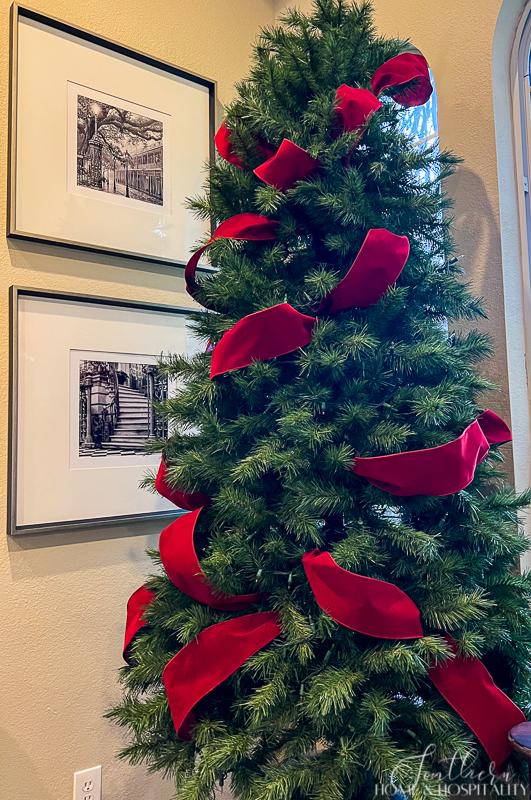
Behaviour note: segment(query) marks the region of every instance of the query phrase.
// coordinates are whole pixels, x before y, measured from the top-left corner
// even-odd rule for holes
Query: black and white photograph
[[[154,363],[130,362],[116,362],[105,360],[81,360],[79,364],[79,457],[104,458],[112,455],[127,457],[146,454],[148,440],[166,438],[168,433],[167,424],[157,415],[156,404],[168,397],[168,381]]]
[[[77,185],[127,198],[157,205],[163,205],[163,122],[122,108],[118,105],[107,104],[95,98],[78,94],[77,99]]]
[[[210,232],[211,219],[195,216],[187,201],[200,193],[214,153],[216,86],[213,80],[78,29],[66,23],[13,4],[10,99],[8,236],[176,266],[185,264],[197,243]]]
[[[173,430],[160,410],[161,403],[179,396],[180,384],[159,367],[171,352],[190,356],[204,348],[189,326],[186,308],[77,294],[11,287],[11,369],[10,527],[12,534],[92,526],[95,522],[112,525],[120,521],[172,516],[176,507],[157,493],[138,490],[143,480],[158,469],[162,446]]]

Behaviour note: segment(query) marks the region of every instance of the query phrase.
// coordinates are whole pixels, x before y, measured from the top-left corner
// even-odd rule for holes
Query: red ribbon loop
[[[378,302],[392,284],[397,280],[409,257],[409,241],[407,237],[394,234],[386,229],[370,229],[353,263],[347,273],[337,285],[322,301],[318,310],[333,314],[355,307],[365,308]]]
[[[210,503],[210,498],[206,495],[200,492],[188,493],[170,487],[166,480],[167,468],[165,461],[161,459],[155,482],[155,487],[159,494],[171,502],[179,508],[191,511]]]
[[[404,107],[410,107],[424,104],[432,94],[433,88],[431,84],[427,60],[420,54],[406,52],[388,60],[375,71],[371,82],[374,93],[378,95],[386,91],[398,103]]]
[[[291,352],[306,345],[311,341],[313,328],[317,320],[313,317],[302,314],[286,302],[251,314],[243,318],[225,333],[212,354],[210,378],[250,365],[254,361],[265,361]]]
[[[130,650],[133,642],[137,634],[147,623],[143,616],[144,612],[147,607],[155,598],[155,594],[145,586],[141,586],[132,594],[127,603],[126,623],[125,630],[123,650],[123,657],[126,662],[131,665]]]
[[[499,772],[511,753],[511,749],[508,739],[508,732],[515,725],[525,720],[524,714],[494,682],[492,677],[482,662],[475,658],[465,658],[457,655],[453,658],[438,664],[429,670],[429,676],[437,690],[454,709],[476,736]],[[456,649],[455,642],[447,635],[447,639],[455,654]]]
[[[489,444],[489,445],[506,443],[512,440],[511,430],[501,417],[500,417],[490,409],[486,409],[477,419],[478,422]]]
[[[214,142],[217,150],[221,157],[230,163],[242,169],[244,168],[244,164],[238,155],[233,150],[230,131],[225,122],[222,122],[214,137]]]
[[[191,713],[196,704],[204,697],[228,678],[249,658],[276,638],[281,632],[277,612],[258,612],[231,619],[211,626],[203,630],[197,637],[182,648],[168,663],[164,669],[162,676],[175,729],[180,738],[188,738],[193,719]]]
[[[422,638],[424,634],[420,620],[420,611],[414,602],[399,587],[385,581],[371,578],[348,571],[337,564],[330,553],[315,551],[303,555],[303,564],[306,575],[318,605],[329,616],[343,626],[361,634],[384,639],[411,639]]]
[[[404,496],[424,495],[429,496],[447,496],[460,491],[470,484],[474,478],[476,467],[482,462],[489,452],[489,445],[510,441],[511,435],[509,428],[494,412],[487,410],[466,428],[461,436],[441,446],[374,457],[364,457],[356,458],[352,468],[356,475],[364,477],[373,485],[393,495]]]
[[[336,91],[336,112],[340,120],[343,131],[348,132],[353,132],[365,128],[373,114],[383,105],[369,89],[355,88],[343,83]]]
[[[193,512],[182,516],[175,520],[162,531],[159,542],[159,547],[161,562],[171,582],[182,592],[195,600],[218,610],[227,611],[241,610],[260,600],[261,595],[256,593],[234,596],[228,595],[215,591],[208,581],[202,570],[194,545],[194,534],[197,521],[202,509],[200,508]]]
[[[254,171],[255,175],[266,184],[271,185],[282,191],[289,189],[297,182],[305,179],[319,167],[319,161],[315,159],[305,150],[288,139],[284,139],[275,154],[260,165]]]
[[[223,121],[214,138],[216,148],[220,156],[230,163],[242,169],[244,168],[244,164],[241,159],[234,150],[231,138],[231,133],[226,123]],[[261,138],[256,143],[256,148],[260,151],[264,158],[270,158],[275,152],[275,148]]]
[[[263,241],[276,239],[277,235],[278,221],[261,215],[250,213],[242,213],[233,216],[221,223],[206,244],[196,250],[188,262],[184,274],[187,292],[194,297],[199,287],[195,279],[195,275],[200,258],[209,245],[217,239],[229,239],[251,241]]]

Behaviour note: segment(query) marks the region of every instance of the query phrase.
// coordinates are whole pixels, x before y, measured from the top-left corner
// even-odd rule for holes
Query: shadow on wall
[[[451,197],[458,198],[453,209],[455,223],[454,227],[455,237],[460,246],[460,252],[464,257],[463,267],[466,271],[473,257],[480,256],[480,262],[475,269],[473,285],[475,292],[482,295],[488,308],[494,285],[498,283],[502,286],[498,267],[501,259],[500,236],[499,224],[491,204],[482,178],[464,166],[459,166],[453,176],[448,180],[446,188]]]
[[[492,336],[496,352],[496,358],[480,365],[481,372],[492,381],[500,383],[500,377],[506,370],[506,358],[505,327],[503,309],[500,301],[503,296],[503,278],[499,266],[501,262],[501,252],[499,223],[492,206],[482,178],[467,168],[461,165],[447,182],[446,189],[450,197],[458,198],[453,209],[455,223],[454,230],[458,258],[462,256],[462,266],[465,272],[465,279],[470,280],[473,292],[482,297],[489,318],[487,322],[480,320],[467,324],[459,323],[459,327],[466,328],[476,327],[487,332]],[[508,401],[497,394],[493,401],[504,418],[509,419]],[[470,275],[469,267],[474,263],[474,274]]]
[[[119,256],[66,248],[60,246],[11,238],[7,240],[12,267],[39,273],[54,274],[58,276],[90,277],[90,281],[120,282],[124,280],[124,275],[119,271],[126,269],[131,273],[126,277],[127,286],[146,288],[146,280],[149,275],[150,288],[165,288],[167,284],[164,278],[181,277],[182,264],[169,265],[156,262],[142,261]]]
[[[53,800],[54,795],[53,791],[53,787],[47,786],[34,766],[34,762],[30,754],[24,751],[20,746],[17,740],[12,737],[2,728],[0,728],[0,740],[2,744],[2,763],[5,765],[9,764],[10,768],[16,771],[21,777],[24,776],[24,781],[33,788],[35,795],[43,800]],[[8,799],[10,790],[3,789],[3,770],[0,770],[0,797]]]
[[[89,530],[56,533],[24,534],[8,538],[8,548],[12,581],[32,580],[37,576],[58,575],[128,563],[138,566],[139,570],[143,570],[148,562],[145,553],[145,548],[157,548],[160,531],[169,521],[154,520],[149,522],[144,521]],[[90,544],[107,541],[105,549],[91,548]],[[131,539],[130,546],[120,540]],[[90,553],[94,553],[93,560]]]

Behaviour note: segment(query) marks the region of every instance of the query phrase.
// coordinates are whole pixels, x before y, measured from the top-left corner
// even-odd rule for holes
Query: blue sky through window
[[[404,110],[402,117],[404,131],[413,136],[419,144],[431,144],[438,136],[438,115],[436,90],[433,76],[430,70],[430,78],[434,88],[431,96],[426,104]]]

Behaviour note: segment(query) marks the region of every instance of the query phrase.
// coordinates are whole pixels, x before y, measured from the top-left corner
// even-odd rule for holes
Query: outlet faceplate
[[[74,781],[73,800],[101,800],[102,772],[102,768],[101,765],[76,772],[74,774]]]

